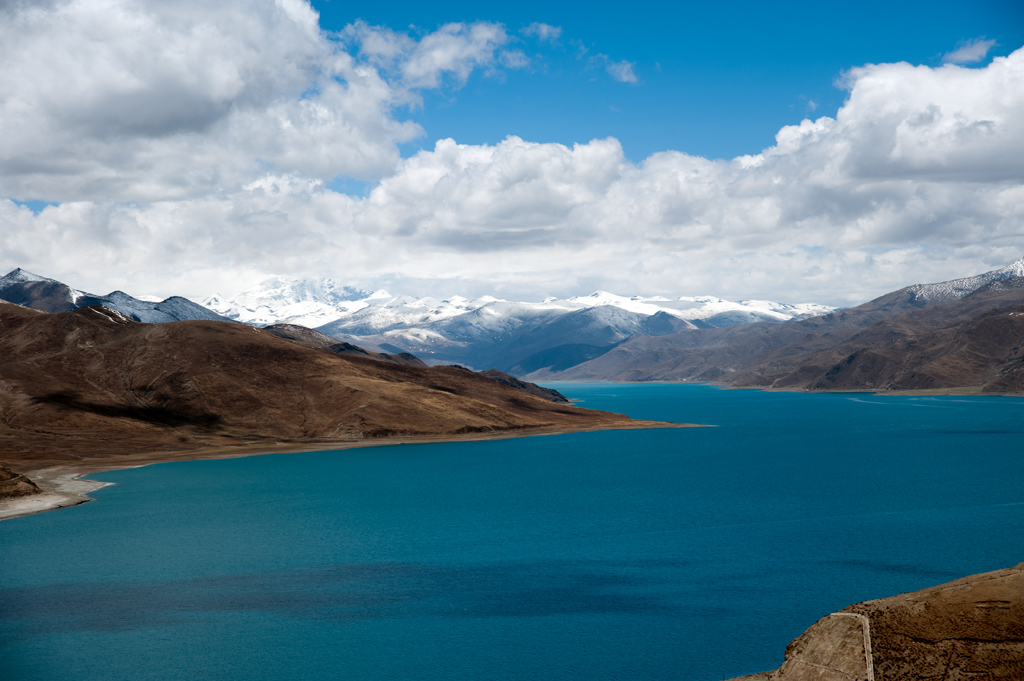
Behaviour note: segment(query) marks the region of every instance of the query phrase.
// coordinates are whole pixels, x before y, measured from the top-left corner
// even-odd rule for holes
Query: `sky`
[[[998,268],[1024,256],[1024,4],[1014,0],[828,3],[543,3],[395,2],[358,5],[337,0],[177,0],[0,0],[0,274],[18,266],[90,292],[230,297],[271,276],[330,277],[339,282],[411,295],[493,295],[522,301],[585,294],[600,289],[624,295],[700,296],[852,305],[908,284],[943,280]]]

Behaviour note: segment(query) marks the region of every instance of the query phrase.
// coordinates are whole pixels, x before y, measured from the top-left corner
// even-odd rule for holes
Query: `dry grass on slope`
[[[9,465],[114,460],[143,451],[186,452],[195,449],[265,443],[318,443],[359,442],[378,438],[455,436],[470,433],[506,433],[654,425],[614,414],[552,403],[460,368],[403,366],[306,347],[254,328],[234,324],[198,321],[143,325],[104,308],[90,307],[55,315],[0,302],[0,459]]]

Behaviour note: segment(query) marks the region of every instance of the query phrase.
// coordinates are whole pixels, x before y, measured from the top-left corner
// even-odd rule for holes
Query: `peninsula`
[[[0,464],[13,472],[0,491],[18,492],[8,515],[35,511],[42,500],[30,501],[29,479],[50,495],[45,507],[80,503],[84,489],[77,477],[88,472],[173,460],[441,440],[516,436],[598,429],[679,426],[674,424],[633,420],[623,415],[578,408],[544,395],[455,366],[428,367],[367,354],[341,352],[245,325],[203,320],[148,324],[101,306],[87,306],[69,312],[47,313],[0,301],[0,437]]]

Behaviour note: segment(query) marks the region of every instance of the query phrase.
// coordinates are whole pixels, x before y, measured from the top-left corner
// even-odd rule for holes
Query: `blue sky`
[[[48,0],[0,5],[0,271],[21,267],[100,294],[115,289],[145,295],[231,296],[273,275],[333,278],[343,283],[413,295],[492,295],[522,300],[583,295],[601,289],[624,295],[704,296],[849,305],[916,282],[939,281],[998,268],[1024,255],[1024,6],[1019,0],[827,3],[543,3],[393,2],[359,6],[334,0]]]
[[[494,144],[511,133],[532,141],[569,144],[612,135],[621,141],[627,157],[637,162],[655,152],[673,149],[711,158],[727,158],[756,152],[773,144],[776,131],[805,117],[833,116],[847,94],[836,86],[837,77],[854,65],[902,61],[937,66],[958,43],[983,37],[997,40],[988,56],[1005,55],[1024,44],[1024,3],[1013,0],[906,2],[867,0],[855,3],[809,2],[548,2],[482,3],[470,2],[386,2],[358,8],[338,0],[313,1],[326,30],[339,30],[356,19],[401,30],[433,30],[443,23],[481,20],[503,23],[513,34],[537,21],[563,29],[556,45],[529,44],[538,63],[530,68],[489,77],[477,72],[462,90],[433,93],[414,117],[423,123],[428,135],[408,147],[431,146],[437,138],[450,137],[467,144]],[[637,84],[620,84],[588,60],[596,54],[633,63]],[[589,51],[579,59],[580,45]]]

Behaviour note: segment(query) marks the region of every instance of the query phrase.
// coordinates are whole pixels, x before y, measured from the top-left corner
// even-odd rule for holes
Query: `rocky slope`
[[[820,620],[787,647],[783,664],[777,671],[740,677],[745,681],[921,681],[964,679],[992,681],[1024,679],[1024,567],[1023,563],[1012,568],[975,575],[919,591],[853,605]]]
[[[203,448],[269,444],[275,445],[358,442],[383,438],[429,438],[481,433],[522,433],[588,428],[610,428],[649,425],[618,415],[557,404],[461,368],[408,366],[308,347],[260,329],[230,323],[194,321],[147,325],[101,307],[87,307],[64,313],[48,314],[0,302],[0,444],[3,462],[16,470],[64,462],[125,463],[141,452],[185,453]]]
[[[0,500],[33,495],[41,493],[41,490],[30,480],[23,475],[15,473],[8,468],[0,465]]]
[[[636,336],[597,358],[562,371],[539,370],[524,375],[530,380],[708,381],[743,387],[767,387],[816,390],[923,390],[954,389],[999,392],[1024,392],[1024,277],[1015,273],[1024,267],[1024,260],[985,275],[937,284],[908,287],[849,310],[784,324],[752,324],[720,329],[686,331],[658,337]]]
[[[527,392],[535,396],[554,402],[567,404],[570,402],[564,395],[553,389],[540,386],[534,383],[523,381],[511,375],[496,369],[491,369],[485,371],[477,372],[481,375],[503,384],[508,385]]]

